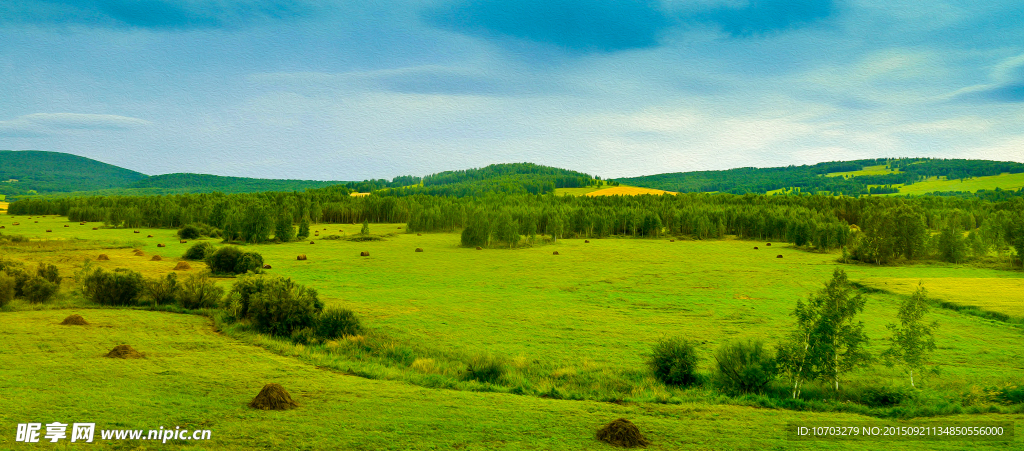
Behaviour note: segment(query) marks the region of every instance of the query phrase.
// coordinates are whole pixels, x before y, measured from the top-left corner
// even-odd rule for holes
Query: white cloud
[[[151,121],[130,117],[105,114],[55,113],[35,113],[21,116],[7,121],[0,121],[0,136],[15,137],[31,137],[44,136],[71,130],[121,130],[132,129],[151,125]]]

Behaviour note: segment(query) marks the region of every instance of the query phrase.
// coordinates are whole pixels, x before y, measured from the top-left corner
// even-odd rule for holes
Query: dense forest
[[[0,194],[12,195],[68,191],[77,191],[96,190],[128,186],[147,177],[145,174],[70,154],[55,152],[31,151],[0,151]]]
[[[704,171],[660,174],[648,176],[614,179],[622,184],[680,192],[726,192],[735,194],[764,193],[780,189],[797,188],[802,192],[841,195],[884,194],[898,192],[891,185],[912,184],[930,177],[944,177],[948,179],[958,179],[1024,172],[1024,163],[980,160],[907,158],[903,159],[875,159],[821,163],[810,165],[769,168],[741,168],[719,171]],[[834,173],[858,171],[865,167],[881,165],[898,172],[883,174],[846,176],[827,176]],[[887,185],[891,186],[873,187],[869,185]]]

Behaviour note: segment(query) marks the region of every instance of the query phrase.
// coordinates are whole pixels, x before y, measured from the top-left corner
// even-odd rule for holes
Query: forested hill
[[[337,184],[343,182],[277,179],[263,179],[188,173],[176,173],[148,177],[132,184],[130,188],[165,188],[169,189],[184,188],[189,188],[193,191],[235,193],[266,191],[300,191],[310,188],[320,188]]]
[[[777,190],[796,189],[806,192],[853,195],[896,193],[900,185],[910,185],[935,177],[939,177],[950,180],[999,175],[1005,173],[1016,174],[1024,172],[1024,163],[982,160],[909,158],[905,159],[871,159],[840,162],[827,162],[809,165],[768,168],[740,168],[727,170],[674,173],[615,179],[619,183],[635,186],[681,192],[725,192],[737,194],[754,193],[766,193]]]
[[[580,188],[598,184],[600,179],[580,172],[529,163],[504,163],[491,165],[481,168],[443,172],[421,177],[407,176],[397,177],[390,182],[386,180],[371,180],[345,185],[350,189],[361,192],[369,192],[388,187],[389,194],[404,195],[422,194],[433,195],[444,195],[458,197],[481,195],[494,192],[512,194],[544,194],[552,192],[557,188]]]
[[[64,153],[41,151],[0,151],[0,194],[12,195],[29,193],[33,191],[41,193],[95,190],[126,187],[147,177],[145,174],[83,157]]]

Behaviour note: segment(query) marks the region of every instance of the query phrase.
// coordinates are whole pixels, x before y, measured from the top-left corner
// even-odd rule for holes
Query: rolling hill
[[[126,187],[146,178],[145,174],[83,157],[64,153],[40,151],[0,151],[0,193],[8,195],[40,193],[95,190]]]

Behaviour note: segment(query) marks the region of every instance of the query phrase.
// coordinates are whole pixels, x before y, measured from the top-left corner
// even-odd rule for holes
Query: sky
[[[1020,0],[962,1],[844,0],[404,0],[371,2],[283,0],[0,0],[0,149],[68,152],[153,175],[180,172],[268,178],[352,180],[426,174],[510,162],[529,162],[572,169],[608,178],[685,171],[809,164],[824,161],[892,157],[973,158],[1024,162],[1024,9]]]

